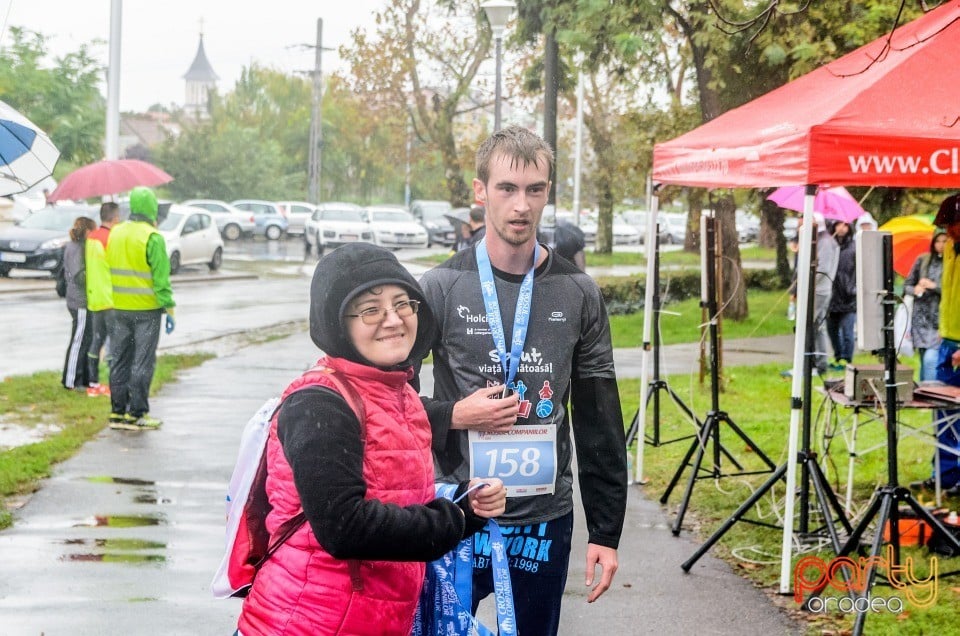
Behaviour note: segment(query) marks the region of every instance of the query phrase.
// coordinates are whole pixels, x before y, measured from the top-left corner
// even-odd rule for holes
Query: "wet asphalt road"
[[[15,515],[15,527],[0,533],[0,635],[175,634],[230,634],[234,628],[241,601],[212,599],[207,588],[223,550],[223,498],[243,424],[261,403],[313,362],[317,353],[303,329],[286,338],[259,345],[218,349],[218,357],[184,374],[152,400],[152,412],[166,421],[161,431],[140,433],[105,430],[71,459],[57,466],[53,475]],[[582,581],[585,538],[582,515],[576,515],[574,547],[562,624],[562,634],[798,634],[797,628],[758,591],[709,553],[687,575],[678,567],[697,547],[687,536],[673,537],[665,513],[633,486],[620,554],[621,568],[613,588],[597,604],[587,605]],[[289,321],[305,321],[311,263],[290,252],[294,245],[263,247],[265,253],[249,260],[269,263],[270,271],[283,277],[174,284],[180,307],[177,332],[161,339],[161,349],[222,341],[223,335]],[[1,376],[13,365],[34,370],[60,367],[70,322],[61,300],[43,291],[0,295],[0,350],[5,352]],[[639,375],[635,351],[618,352],[618,368],[623,376]],[[671,364],[692,366],[688,351],[667,356]],[[770,356],[789,355],[780,342],[766,343]]]
[[[222,554],[224,523],[223,499],[243,425],[260,404],[313,362],[316,352],[304,332],[280,340],[230,351],[186,373],[151,400],[151,411],[166,422],[160,431],[134,432],[104,430],[71,459],[55,467],[54,474],[23,508],[15,512],[15,526],[0,534],[0,634],[7,636],[89,636],[105,634],[224,635],[232,633],[241,602],[211,598],[208,586]],[[697,549],[686,533],[673,538],[666,513],[632,486],[620,555],[620,569],[613,587],[598,603],[586,604],[583,569],[586,534],[579,505],[561,631],[565,635],[663,634],[756,635],[799,633],[796,626],[759,591],[710,554],[700,559],[689,575],[678,566]]]

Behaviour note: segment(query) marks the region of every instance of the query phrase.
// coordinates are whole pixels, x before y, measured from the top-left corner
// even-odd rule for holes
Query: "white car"
[[[641,236],[640,232],[617,215],[614,214],[612,230],[613,245],[638,245],[641,241]],[[580,228],[584,235],[586,243],[595,243],[598,229],[597,220],[592,217],[586,218],[581,216]],[[558,218],[564,218],[561,214],[557,214]]]
[[[400,206],[368,206],[366,209],[367,219],[371,226],[374,234],[374,243],[380,246],[390,248],[410,247],[427,248],[429,241],[428,232],[424,226],[417,222],[413,215]]]
[[[158,230],[164,237],[170,262],[170,274],[176,274],[183,265],[206,264],[212,272],[219,269],[222,263],[223,251],[223,241],[212,214],[203,209],[179,205],[171,205],[169,212],[163,222],[158,226]]]
[[[255,219],[252,213],[242,211],[223,201],[203,199],[190,199],[182,203],[182,205],[196,207],[204,209],[211,213],[224,239],[232,241],[237,240],[244,236],[252,235],[255,228]]]
[[[293,235],[302,235],[305,231],[305,223],[317,209],[315,205],[302,201],[281,201],[277,203],[281,208],[281,212],[285,214],[288,221],[287,233]]]
[[[308,246],[316,248],[318,255],[323,253],[326,248],[333,248],[344,244],[358,242],[374,243],[374,235],[363,208],[355,204],[339,202],[320,203],[316,210],[305,225],[304,241]]]

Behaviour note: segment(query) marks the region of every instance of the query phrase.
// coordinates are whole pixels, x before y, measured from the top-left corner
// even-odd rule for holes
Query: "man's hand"
[[[951,357],[951,362],[954,370],[960,369],[960,349],[956,349],[958,350],[954,351]]]
[[[614,575],[618,568],[618,562],[616,549],[588,543],[586,558],[586,576],[585,583],[587,587],[594,586],[595,568],[599,565],[601,569],[601,581],[591,590],[586,602],[591,603],[598,599],[611,586]]]
[[[468,498],[473,512],[478,516],[486,518],[494,518],[503,514],[505,510],[506,490],[501,480],[494,478],[475,478],[469,482],[469,488],[479,483],[485,483],[485,486],[469,493]]]
[[[455,404],[451,420],[451,429],[470,430],[497,431],[505,430],[516,423],[519,400],[517,395],[513,394],[505,398],[499,398],[504,389],[503,385],[479,389]]]
[[[166,308],[165,329],[165,333],[169,335],[174,331],[175,327],[175,323],[174,312],[173,308]]]

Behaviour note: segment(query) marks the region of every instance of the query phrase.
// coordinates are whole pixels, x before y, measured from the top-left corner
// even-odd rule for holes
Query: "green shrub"
[[[645,290],[645,275],[632,275],[630,276],[603,276],[596,279],[610,314],[614,315],[634,313],[643,310]],[[675,302],[698,297],[700,293],[700,271],[696,269],[661,273],[661,297],[663,302]],[[770,291],[784,289],[774,269],[744,270],[744,277],[748,289]]]

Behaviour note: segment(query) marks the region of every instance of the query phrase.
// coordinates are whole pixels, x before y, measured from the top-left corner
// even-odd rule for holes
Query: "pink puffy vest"
[[[244,604],[238,627],[243,636],[278,634],[313,636],[338,634],[349,635],[409,635],[426,566],[421,562],[359,561],[359,586],[351,581],[351,562],[333,558],[318,543],[308,523],[303,525],[262,567]],[[366,498],[403,506],[426,503],[435,497],[430,425],[416,391],[406,383],[413,371],[384,371],[338,358],[326,357],[319,362],[340,372],[351,382],[363,400],[366,417],[366,440],[362,472],[367,485]],[[290,469],[277,436],[277,421],[274,417],[267,445],[267,489],[273,509],[266,521],[271,533],[302,509]],[[332,381],[316,373],[309,378],[299,377],[283,392],[283,398],[302,387],[319,384],[337,390]]]

